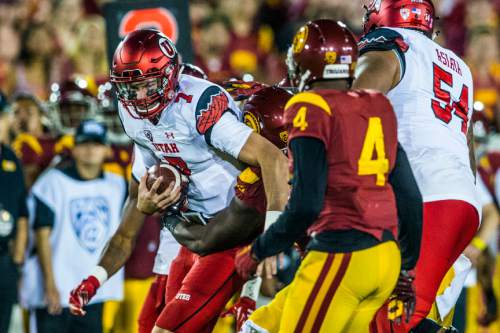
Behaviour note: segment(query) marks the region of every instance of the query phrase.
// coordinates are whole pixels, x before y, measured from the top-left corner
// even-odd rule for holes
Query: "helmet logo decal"
[[[300,53],[304,49],[308,36],[308,27],[306,26],[301,27],[295,36],[293,41],[292,48],[294,54]]]
[[[161,50],[167,57],[172,58],[175,56],[175,48],[167,38],[160,38],[159,42],[159,46]]]
[[[334,64],[336,62],[337,58],[337,53],[333,51],[328,51],[325,53],[325,57],[324,60],[326,64]]]
[[[288,139],[288,133],[287,131],[283,131],[279,133],[280,139],[285,143],[287,143]]]
[[[351,64],[352,62],[352,56],[350,55],[345,55],[340,57],[340,63],[343,64]]]
[[[256,116],[253,114],[249,112],[245,112],[244,117],[244,123],[251,128],[257,133],[260,133],[261,129],[259,125],[259,122]]]
[[[381,4],[382,0],[372,0],[367,2],[366,0],[363,2],[365,3],[365,7],[368,11],[372,12],[371,11],[377,12],[380,10],[381,6]]]
[[[400,10],[400,14],[403,19],[406,20],[409,18],[410,14],[410,9],[406,8],[401,8]]]

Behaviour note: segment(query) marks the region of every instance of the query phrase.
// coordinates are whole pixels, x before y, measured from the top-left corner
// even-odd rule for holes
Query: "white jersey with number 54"
[[[461,200],[471,203],[480,211],[476,197],[475,180],[470,164],[467,134],[473,111],[473,82],[469,67],[453,52],[440,46],[421,32],[409,29],[391,28],[379,28],[366,35],[360,42],[360,52],[393,50],[400,60],[401,70],[401,81],[387,95],[393,105],[398,121],[398,138],[407,153],[416,179],[425,202],[440,200]]]

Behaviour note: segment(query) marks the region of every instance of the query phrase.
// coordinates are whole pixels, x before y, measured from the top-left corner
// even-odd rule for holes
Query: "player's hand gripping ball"
[[[161,210],[160,212],[170,211],[171,212],[179,212],[187,209],[187,194],[189,181],[188,177],[181,173],[181,171],[174,166],[167,163],[159,162],[150,168],[147,173],[146,184],[147,191],[151,191],[156,181],[161,177],[161,180],[156,189],[156,194],[161,195],[168,188],[171,183],[173,183],[172,191],[180,190],[180,198],[175,202],[168,206],[166,210]]]
[[[148,169],[148,175],[146,183],[147,189],[150,190],[156,180],[161,176],[162,180],[160,185],[157,190],[158,195],[159,194],[165,191],[165,190],[171,182],[174,182],[174,189],[175,189],[181,186],[187,188],[188,182],[188,178],[184,175],[175,167],[167,163],[157,163],[157,164]]]

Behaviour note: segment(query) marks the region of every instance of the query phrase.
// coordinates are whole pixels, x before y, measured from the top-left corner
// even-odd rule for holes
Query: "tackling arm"
[[[314,222],[320,213],[323,206],[327,183],[328,172],[325,147],[322,141],[314,138],[306,137],[293,138],[290,144],[290,148],[294,157],[294,172],[292,190],[289,201],[284,212],[279,218],[265,233],[258,237],[253,246],[252,250],[255,257],[259,260],[275,255],[288,248],[307,231],[308,227]]]
[[[256,210],[245,205],[242,201],[235,197],[231,202],[230,206],[215,215],[207,225],[202,225],[179,220],[176,216],[167,217],[166,224],[172,226],[170,229],[175,239],[182,245],[186,247],[190,250],[202,256],[221,251],[243,244],[251,242],[261,231],[264,225],[264,215],[258,213]]]
[[[288,181],[288,161],[284,154],[275,146],[263,137],[253,132],[244,145],[239,154],[238,159],[246,164],[260,167],[267,199],[267,211],[282,211],[288,199],[289,190]]]
[[[423,209],[423,204],[422,197],[415,179],[405,152],[402,147],[398,144],[396,164],[393,170],[389,176],[389,182],[391,183],[395,195],[399,222],[399,234],[398,239],[400,244],[402,257],[402,269],[406,270],[410,270],[414,268],[419,257],[422,231]]]

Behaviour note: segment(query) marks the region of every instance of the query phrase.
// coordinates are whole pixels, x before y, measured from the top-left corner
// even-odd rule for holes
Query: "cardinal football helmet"
[[[287,133],[283,119],[284,107],[288,101],[293,95],[286,90],[275,86],[263,88],[250,97],[243,107],[245,124],[252,128],[256,132],[260,134],[282,150],[287,147]]]
[[[289,48],[286,62],[287,64],[290,83],[300,91],[314,81],[325,80],[345,79],[352,80],[354,76],[355,65],[358,57],[358,49],[356,41],[353,35],[344,23],[326,19],[320,20],[310,21],[299,29],[294,38],[292,46]]]

